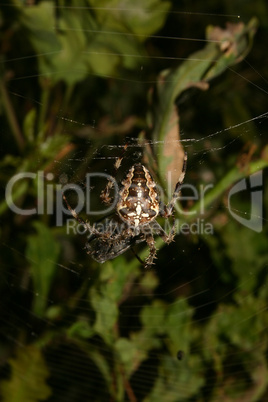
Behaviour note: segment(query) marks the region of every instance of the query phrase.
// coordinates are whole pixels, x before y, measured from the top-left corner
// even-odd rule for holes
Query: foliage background
[[[267,376],[267,193],[264,193],[264,227],[262,233],[256,233],[236,223],[228,214],[226,197],[229,187],[240,178],[267,166],[267,118],[252,119],[267,112],[267,37],[268,17],[266,1],[213,1],[188,3],[152,0],[131,2],[126,0],[74,1],[11,2],[1,5],[0,23],[1,31],[1,195],[1,336],[0,351],[1,393],[4,401],[104,401],[108,400],[181,401],[263,401],[268,399]],[[189,157],[186,181],[196,185],[213,180],[216,190],[206,202],[209,213],[206,219],[214,224],[214,236],[177,236],[176,242],[167,247],[158,241],[159,253],[155,269],[146,272],[130,252],[100,266],[85,254],[83,236],[67,236],[65,227],[55,227],[55,216],[48,213],[28,217],[12,214],[5,200],[5,185],[14,174],[27,171],[53,173],[54,189],[66,176],[70,182],[82,183],[87,171],[111,171],[113,161],[128,137],[137,138],[145,131],[147,140],[152,140],[154,155],[150,163],[164,184],[167,164],[159,142],[172,134],[161,123],[170,119],[175,101],[180,115],[181,138]],[[204,40],[206,27],[210,25],[225,27],[225,21],[238,22],[237,14],[246,25],[255,15],[260,23],[250,53],[246,56],[251,41],[237,41],[238,55],[232,49],[233,60],[222,54],[222,71],[218,71]],[[36,181],[25,180],[13,189],[16,203],[24,209],[37,206],[38,185]],[[186,57],[200,51],[208,64],[197,61],[195,74],[189,79]],[[193,78],[210,80],[210,88],[203,92],[192,83]],[[249,199],[237,199],[237,211],[250,214]],[[132,147],[125,160],[129,165],[140,154],[141,146]],[[172,80],[162,86],[158,75],[168,68]],[[141,247],[138,254],[143,258],[147,251]],[[240,55],[247,60],[234,65]],[[183,360],[177,358],[177,351],[183,351]],[[97,190],[93,204],[98,205]],[[181,78],[184,67],[187,74]],[[193,139],[189,144],[183,139]]]

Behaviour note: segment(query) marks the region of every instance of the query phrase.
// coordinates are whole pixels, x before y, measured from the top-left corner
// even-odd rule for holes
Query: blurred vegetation
[[[268,166],[268,149],[266,143],[267,123],[264,118],[253,119],[266,112],[267,96],[266,85],[268,10],[264,0],[256,0],[253,6],[247,2],[211,1],[190,6],[183,2],[152,0],[132,2],[128,0],[14,1],[0,7],[1,69],[0,73],[1,167],[1,266],[0,289],[1,293],[0,388],[3,401],[165,401],[259,401],[268,399],[267,340],[267,295],[268,279],[267,226],[262,218],[263,230],[257,233],[239,224],[228,214],[227,197],[229,188],[239,180]],[[182,159],[182,144],[187,149],[189,162],[185,181],[194,185],[214,183],[214,188],[204,196],[205,219],[213,224],[215,234],[178,236],[173,244],[167,246],[157,238],[158,258],[154,269],[146,271],[130,251],[101,266],[88,257],[84,249],[85,236],[66,235],[66,226],[56,226],[55,213],[46,210],[40,215],[21,216],[12,212],[5,197],[5,186],[14,175],[25,172],[44,172],[44,183],[54,185],[52,194],[45,185],[45,199],[56,196],[58,187],[67,176],[70,182],[82,182],[88,171],[111,172],[109,145],[114,145],[112,158],[117,157],[128,137],[137,138],[150,168],[154,170],[160,183],[165,184],[168,170],[178,170],[177,161]],[[17,206],[24,209],[37,208],[40,191],[38,180],[24,179],[13,187],[12,199]],[[184,208],[197,214],[181,218],[182,222],[195,223],[201,205],[184,202]],[[250,215],[250,200],[241,197],[236,200],[237,211]],[[149,250],[139,246],[139,256],[144,259]],[[181,145],[171,149],[165,145],[169,140]],[[92,197],[93,206],[99,204],[97,190]],[[203,39],[199,40],[174,40],[170,37]],[[131,151],[126,160],[132,165]],[[267,217],[267,201],[263,213]],[[194,139],[185,143],[179,139]],[[234,17],[244,12],[240,19]]]

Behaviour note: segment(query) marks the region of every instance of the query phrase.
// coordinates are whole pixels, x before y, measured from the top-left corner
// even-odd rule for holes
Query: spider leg
[[[164,207],[164,210],[161,215],[167,218],[171,216],[173,212],[174,206],[176,202],[180,195],[180,191],[183,183],[186,171],[187,161],[187,154],[185,151],[183,165],[181,174],[177,183],[171,200],[168,205]]]
[[[142,261],[142,260],[139,256],[135,251],[133,247],[131,247],[131,250],[133,254],[139,262],[143,265],[144,265],[144,261]]]
[[[102,190],[100,197],[102,202],[108,205],[111,204],[112,200],[112,199],[110,196],[110,192],[114,185],[115,180],[110,178],[104,190]],[[113,176],[115,176],[117,172],[121,165],[124,155],[125,152],[127,148],[128,144],[125,144],[123,148],[123,151],[121,156],[115,159]]]
[[[81,224],[83,225],[86,230],[87,230],[92,234],[99,235],[99,233],[95,228],[78,216],[75,210],[71,208],[70,204],[68,203],[67,199],[63,193],[62,196],[65,202],[68,209],[71,213],[74,218]]]
[[[174,217],[171,218],[173,218],[173,222],[171,230],[169,234],[167,234],[163,228],[162,228],[158,222],[154,221],[152,225],[153,226],[152,229],[154,230],[155,234],[159,235],[163,240],[165,243],[169,244],[173,241],[175,236],[175,232],[176,222]]]
[[[149,268],[155,263],[153,262],[156,257],[156,255],[157,251],[155,245],[155,241],[151,230],[150,228],[150,232],[145,234],[145,239],[148,246],[150,250],[149,256],[146,258],[145,263],[145,268]]]
[[[171,230],[168,236],[167,243],[168,244],[172,242],[173,240],[174,242],[174,238],[176,233],[175,229],[176,227],[176,221],[174,216],[172,216],[172,220],[173,222]]]

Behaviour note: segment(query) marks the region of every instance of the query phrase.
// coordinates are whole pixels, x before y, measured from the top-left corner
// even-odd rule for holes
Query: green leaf
[[[92,8],[96,6],[93,17],[92,9],[87,9],[87,2],[78,3],[78,7],[68,8],[60,8],[56,18],[56,12],[52,2],[44,1],[36,5],[22,9],[23,13],[22,23],[28,29],[28,36],[37,54],[40,71],[40,80],[44,81],[44,77],[49,78],[52,83],[63,80],[72,85],[84,79],[88,74],[105,75],[117,75],[120,71],[120,67],[132,69],[145,62],[145,58],[140,57],[146,54],[141,43],[151,34],[160,28],[163,24],[170,6],[170,2],[155,0],[150,0],[145,8],[141,0],[133,8],[133,3],[129,0],[123,2],[118,0],[110,1],[91,1]]]
[[[246,26],[242,23],[236,24],[229,24],[226,30],[222,30],[217,27],[210,28],[209,34],[217,39],[207,44],[203,49],[192,54],[176,69],[163,71],[158,78],[157,93],[158,101],[157,106],[154,111],[154,120],[153,138],[157,145],[158,164],[161,178],[164,181],[166,174],[167,167],[170,162],[170,155],[165,156],[164,150],[166,137],[173,126],[174,122],[174,103],[177,97],[185,90],[192,86],[196,86],[204,90],[208,89],[208,81],[220,74],[230,66],[242,60],[251,48],[251,43],[257,27],[257,19],[252,19]],[[226,41],[226,34],[228,37],[228,44]],[[161,147],[158,142],[162,143]]]
[[[151,331],[147,328],[143,328],[138,332],[132,332],[130,337],[131,341],[135,344],[138,351],[136,358],[136,361],[142,362],[144,360],[149,356],[149,352],[156,349],[161,349],[163,346],[163,342],[162,340],[157,334],[158,331]]]
[[[124,366],[125,371],[128,378],[129,378],[131,374],[135,371],[137,367],[140,363],[142,359],[140,357],[144,358],[144,354],[141,350],[141,356],[139,356],[139,351],[135,343],[130,340],[126,338],[121,338],[116,341],[115,346],[115,350],[118,354],[118,357]]]
[[[82,338],[87,339],[92,337],[95,333],[93,329],[88,322],[84,319],[82,320],[80,320],[71,325],[72,326],[67,329],[67,336],[71,338]]]
[[[23,9],[24,13],[22,21],[24,26],[28,29],[28,36],[36,52],[38,58],[40,73],[40,80],[43,81],[44,77],[49,78],[53,84],[60,80],[64,80],[71,85],[81,80],[86,77],[89,71],[86,65],[84,51],[86,50],[87,42],[86,29],[92,28],[92,18],[89,12],[85,12],[79,8],[77,9],[61,9],[57,19],[55,8],[53,2],[44,1],[36,5]],[[81,26],[81,21],[84,21],[85,27]]]
[[[37,233],[28,237],[28,242],[26,250],[26,255],[30,263],[30,269],[33,280],[34,290],[35,296],[33,304],[33,313],[39,316],[43,316],[45,312],[47,303],[47,299],[53,279],[55,275],[57,267],[57,261],[60,251],[60,246],[54,238],[50,229],[40,222],[34,222],[33,226],[35,227]]]
[[[264,356],[265,351],[267,347],[267,336],[264,330],[268,326],[267,307],[267,301],[257,298],[245,292],[235,293],[235,300],[236,304],[222,305],[220,304],[203,331],[203,354],[206,360],[213,362],[214,369],[218,376],[224,380],[215,385],[215,394],[213,399],[218,400],[219,398],[218,389],[224,389],[224,393],[234,400],[243,400],[258,401],[267,386],[268,379],[267,374],[267,363]],[[230,371],[230,367],[238,365],[238,363],[240,368],[238,372]],[[250,383],[247,378],[251,378]]]
[[[15,358],[10,359],[9,363],[11,367],[11,376],[9,380],[2,381],[1,388],[3,398],[3,402],[36,402],[46,400],[52,393],[50,388],[46,383],[47,378],[50,376],[40,349],[34,346],[25,346],[17,350],[17,354]]]
[[[253,291],[258,283],[259,274],[264,270],[265,270],[268,263],[267,246],[267,237],[265,233],[257,233],[231,220],[223,229],[221,233],[225,246],[224,249],[228,257],[230,258],[232,266],[232,270],[239,280],[239,286],[247,291]]]
[[[268,262],[267,247],[267,237],[264,232],[256,233],[231,219],[227,224],[217,229],[217,236],[209,237],[206,240],[210,246],[212,258],[220,273],[221,279],[227,282],[233,281],[235,275],[239,284],[239,288],[247,291],[254,291],[259,283],[260,274],[262,275]],[[240,202],[234,210],[241,211],[244,209]],[[228,259],[230,262],[230,269],[225,266]]]
[[[140,271],[136,265],[128,265],[124,256],[120,256],[115,260],[106,262],[102,267],[99,279],[99,288],[101,293],[112,300],[119,302],[123,298],[127,297],[131,290],[131,286],[134,280],[140,275]]]
[[[67,8],[61,10],[58,21],[59,30],[57,35],[62,49],[54,59],[54,66],[53,79],[57,81],[64,79],[70,86],[82,80],[91,72],[87,60],[88,56],[86,52],[92,40],[88,35],[88,30],[92,29],[96,29],[96,25],[90,13],[83,10],[78,7],[73,9]]]
[[[159,282],[159,280],[155,273],[151,271],[147,271],[149,272],[145,272],[143,276],[140,281],[140,286],[148,291],[150,290],[152,291],[158,286]]]
[[[112,344],[114,337],[114,327],[118,317],[118,311],[117,304],[112,300],[98,293],[96,289],[92,288],[89,293],[90,295],[90,299],[92,306],[95,310],[96,316],[95,322],[93,326],[94,331],[100,335],[104,340],[108,344]]]
[[[44,1],[39,4],[22,9],[22,23],[28,30],[27,34],[37,54],[41,75],[50,73],[53,74],[53,70],[55,66],[53,62],[58,53],[62,50],[60,42],[55,29],[56,24],[53,3],[48,1]]]
[[[194,312],[194,309],[188,305],[185,299],[181,298],[176,300],[168,306],[164,327],[167,335],[166,344],[167,344],[171,354],[175,356],[178,350],[182,350],[186,353],[188,353],[190,349],[190,344],[192,337],[192,316]]]
[[[220,343],[225,343],[228,338],[228,344],[231,344],[245,351],[253,350],[259,344],[258,348],[260,348],[260,336],[262,329],[268,326],[268,320],[265,301],[254,297],[249,294],[236,293],[235,298],[237,303],[233,305],[220,305],[209,323],[205,332],[206,339],[212,348],[218,349],[220,344]],[[263,336],[265,338],[264,333]]]
[[[143,327],[148,333],[155,334],[161,334],[165,333],[166,329],[164,323],[165,319],[166,305],[161,301],[157,299],[153,301],[152,305],[148,305],[146,306],[141,310],[140,317]]]
[[[200,359],[197,355],[193,355],[188,358],[186,358],[182,361],[178,361],[175,357],[165,356],[161,359],[157,377],[151,392],[144,400],[144,402],[158,402],[167,401],[172,402],[183,401],[195,395],[205,383],[205,378],[199,374],[204,370]]]
[[[107,27],[114,28],[122,32],[126,31],[126,28],[134,34],[141,36],[137,38],[141,41],[145,41],[147,37],[148,37],[163,26],[168,12],[171,6],[171,3],[167,1],[153,0],[148,0],[145,2],[142,0],[136,0],[134,4],[132,0],[88,0],[93,7],[96,7],[95,13],[98,20],[101,25],[105,24]]]

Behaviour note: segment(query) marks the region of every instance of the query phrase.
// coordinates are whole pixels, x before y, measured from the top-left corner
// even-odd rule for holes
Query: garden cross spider
[[[106,220],[106,224],[99,229],[97,224],[92,225],[80,218],[70,206],[64,194],[63,197],[69,210],[73,216],[90,234],[89,240],[86,246],[87,252],[92,258],[101,263],[114,258],[121,254],[134,245],[141,242],[146,241],[150,251],[149,255],[145,261],[145,268],[151,267],[156,256],[156,248],[153,233],[160,236],[167,244],[173,241],[175,234],[175,220],[173,216],[174,205],[179,197],[186,170],[187,158],[187,154],[185,151],[182,171],[175,188],[171,201],[166,205],[160,202],[156,185],[148,169],[142,164],[134,164],[129,170],[123,181],[116,206],[116,213],[114,217]],[[168,235],[155,219],[159,216],[166,218],[173,217],[173,227]],[[112,200],[110,196],[110,192],[113,186],[114,178],[110,179],[101,194],[101,199],[105,204],[110,204]],[[120,168],[123,157],[118,157],[115,163],[115,172]]]

